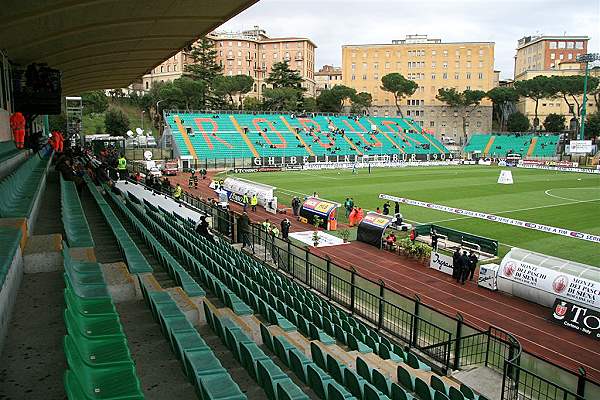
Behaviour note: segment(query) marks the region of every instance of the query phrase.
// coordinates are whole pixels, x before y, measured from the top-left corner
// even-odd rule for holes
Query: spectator
[[[363,209],[359,207],[357,213],[356,220],[356,224],[359,224],[362,220],[364,218],[364,214]]]
[[[350,213],[348,218],[349,220],[349,226],[351,227],[356,225],[356,222],[358,211],[356,207],[353,207]]]
[[[282,238],[284,239],[288,239],[289,234],[289,230],[291,226],[291,223],[288,218],[286,218],[281,221],[281,226]]]
[[[183,193],[183,191],[179,183],[177,183],[176,187],[173,193],[173,196],[176,202],[180,203],[181,197]],[[181,203],[180,206],[181,208]]]
[[[300,205],[300,201],[298,197],[296,196],[294,196],[292,200],[292,209],[294,217],[299,215]]]
[[[381,214],[381,210],[378,206],[376,209],[376,213]]]
[[[460,258],[461,258],[461,263],[460,261],[461,267],[461,276],[460,278],[461,284],[465,285],[464,284],[469,273],[469,259],[466,249],[462,254]]]
[[[213,236],[210,232],[208,223],[205,216],[201,216],[198,224],[196,227],[196,232],[201,236],[213,243],[215,243],[214,237]]]
[[[396,237],[394,233],[392,232],[390,232],[385,239],[385,242],[386,246],[389,250],[393,250],[396,242]]]
[[[271,228],[271,224],[268,218],[262,223],[262,227],[266,232],[270,232]]]
[[[256,194],[253,194],[250,201],[251,207],[253,212],[256,212],[257,205],[258,203],[258,199]]]
[[[242,198],[243,211],[246,212],[247,210],[248,205],[250,200],[248,194],[249,193],[245,193]]]
[[[474,251],[471,251],[469,257],[469,280],[473,282],[474,275],[477,265],[478,261],[478,257]]]
[[[458,278],[460,274],[460,259],[461,257],[460,248],[457,248],[453,254],[453,278],[458,280]]]
[[[343,205],[344,205],[345,212],[345,216],[347,219],[349,215],[351,210],[350,201],[351,200],[347,197],[345,200]]]
[[[251,247],[250,236],[250,220],[246,212],[242,212],[244,213],[239,217],[238,222],[238,226],[242,241],[242,250],[247,245]],[[254,254],[254,249],[252,249],[252,250]]]
[[[431,246],[434,251],[437,251],[438,247],[438,236],[435,230],[436,229],[432,229],[431,236]]]
[[[389,215],[390,209],[390,204],[387,200],[383,205],[383,214],[385,215]]]

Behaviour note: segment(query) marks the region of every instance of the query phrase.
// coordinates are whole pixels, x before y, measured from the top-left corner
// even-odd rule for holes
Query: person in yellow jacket
[[[173,196],[175,200],[179,203],[180,202],[183,191],[179,183],[178,183],[173,193]]]
[[[256,194],[253,194],[250,201],[250,204],[253,212],[256,212],[256,208],[258,203],[258,199]]]
[[[125,180],[127,177],[127,161],[123,154],[118,158],[117,167],[117,168],[120,180]]]

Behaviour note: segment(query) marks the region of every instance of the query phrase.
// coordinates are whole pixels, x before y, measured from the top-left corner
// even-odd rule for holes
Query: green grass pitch
[[[296,171],[240,174],[239,177],[275,186],[280,203],[290,204],[291,196],[318,192],[320,197],[342,203],[347,196],[353,197],[356,205],[372,211],[383,203],[377,196],[382,193],[466,209],[490,213],[517,219],[600,235],[600,175],[511,168],[514,185],[496,184],[501,168],[481,166],[455,166],[450,167],[435,167],[387,169],[372,169],[371,175],[363,168],[355,175],[349,170]],[[580,240],[508,225],[436,211],[414,206],[401,205],[401,210],[405,219],[413,223],[432,223],[495,239],[501,243],[500,256],[504,255],[511,246],[518,247],[600,267],[600,245]],[[342,211],[341,220],[345,220]]]

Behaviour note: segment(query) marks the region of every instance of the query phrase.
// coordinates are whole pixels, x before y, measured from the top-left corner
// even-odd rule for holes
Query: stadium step
[[[3,349],[1,349],[0,364],[0,399],[64,399],[63,374],[67,367],[62,344],[63,338],[66,333],[63,317],[64,302],[63,297],[64,284],[62,271],[33,274],[25,274],[17,296]]]
[[[150,311],[143,300],[138,300],[115,304],[125,333],[127,337],[131,354],[136,366],[137,374],[140,380],[144,394],[147,399],[160,399],[169,398],[185,400],[197,399],[194,387],[184,373],[176,356],[170,349],[169,342],[165,340],[160,325],[155,322]]]
[[[61,220],[61,215],[59,174],[51,167],[47,176],[46,187],[41,199],[41,203],[43,208],[38,214],[34,225],[33,234],[36,235],[45,235],[64,232]]]
[[[119,250],[117,242],[111,229],[106,222],[95,200],[92,196],[87,188],[85,187],[81,196],[81,201],[85,216],[91,231],[95,246],[95,251],[98,263],[111,263],[123,261],[123,256]]]

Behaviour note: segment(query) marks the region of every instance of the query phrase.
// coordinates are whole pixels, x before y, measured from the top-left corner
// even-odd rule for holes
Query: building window
[[[351,58],[356,58],[356,53],[354,52],[351,53]]]
[[[161,66],[160,69],[161,74],[163,72],[164,72],[163,68],[165,67]]]
[[[480,128],[482,124],[481,125],[481,121],[477,121],[476,125],[479,129]]]
[[[446,57],[448,56],[448,51],[446,50],[443,51],[443,56]]]
[[[354,70],[356,69],[356,64],[354,63],[351,64],[351,69]]]
[[[565,49],[566,45],[566,42],[558,42],[558,48],[561,49]]]
[[[378,69],[378,63],[374,63],[373,66],[374,69]]]
[[[455,68],[458,69],[460,68],[460,66],[459,62],[455,62]]]
[[[147,80],[145,83],[145,88],[148,89],[149,89],[149,83]]]
[[[386,62],[384,66],[385,69],[389,69],[390,67],[390,63],[388,62]]]
[[[386,58],[389,58],[390,56],[390,51],[386,51],[385,56],[386,54]]]
[[[367,76],[365,73],[362,77],[363,80],[367,80]]]
[[[443,73],[443,78],[444,80],[448,79],[448,74],[447,73]]]
[[[574,42],[567,42],[566,44],[566,48],[569,49],[573,49],[574,47]]]
[[[551,53],[550,55],[550,59],[553,60],[555,59],[555,53]]]
[[[362,63],[362,67],[363,69],[367,69],[368,65],[367,63]]]
[[[435,61],[431,63],[431,67],[434,68],[436,68],[436,62]]]
[[[437,53],[436,50],[432,50],[431,53],[432,56],[436,56]]]
[[[573,54],[571,53],[570,52],[567,56],[568,59],[571,60],[573,59]]]
[[[563,60],[564,58],[564,54],[560,54],[559,57],[560,60]]]
[[[434,73],[431,74],[431,79],[434,80],[436,79],[436,74]]]
[[[447,69],[448,67],[448,63],[446,62],[443,63],[443,68]]]
[[[376,72],[374,75],[374,79],[377,80],[379,79],[378,75]]]
[[[582,41],[578,41],[576,42],[575,43],[575,48],[578,49],[583,49],[583,43]]]
[[[351,81],[352,79],[354,81],[356,78],[355,74],[354,76],[353,74],[351,77]]]
[[[483,53],[483,49],[479,49],[479,55],[482,56],[484,52]]]
[[[555,42],[550,42],[549,44],[549,48],[552,49],[556,49],[557,47],[557,43]]]
[[[481,61],[479,61],[479,68],[482,68],[483,66],[483,62]]]
[[[478,77],[481,81],[483,78],[483,73],[480,72],[478,75]]]
[[[459,73],[455,73],[454,78],[456,80],[460,79],[459,78]]]

